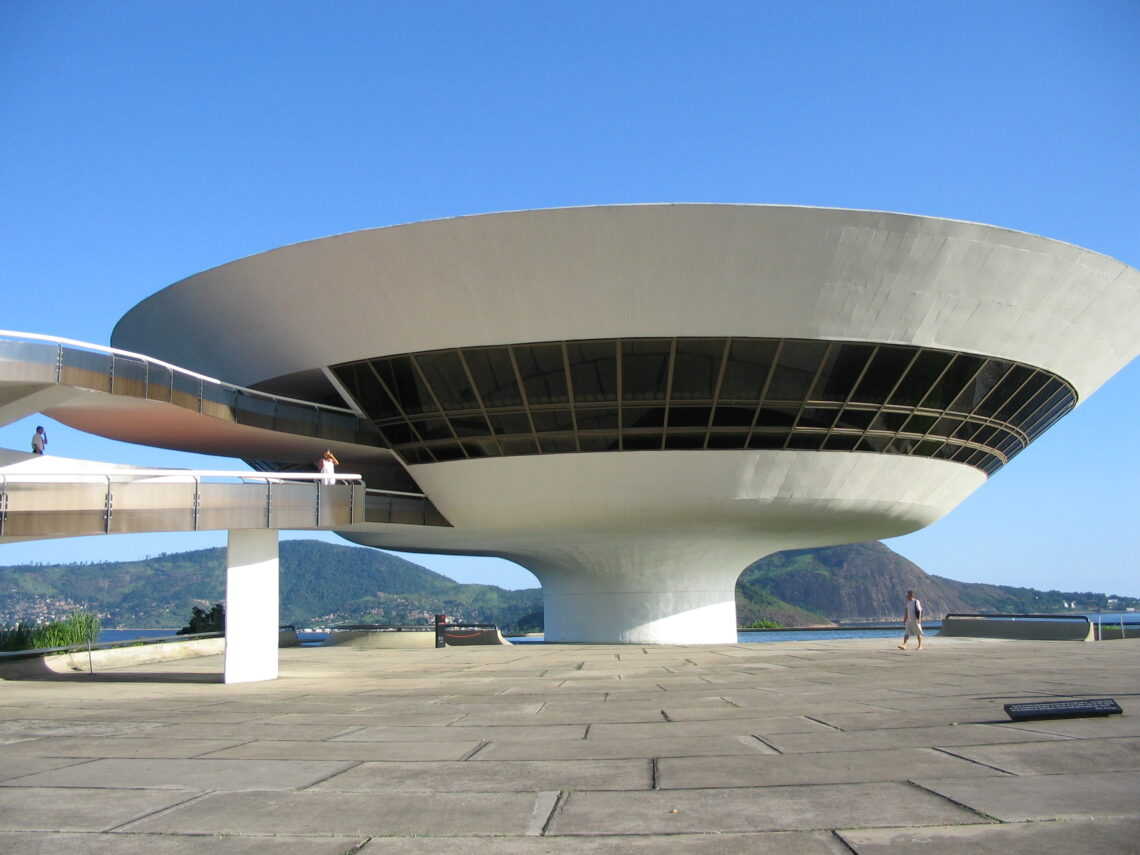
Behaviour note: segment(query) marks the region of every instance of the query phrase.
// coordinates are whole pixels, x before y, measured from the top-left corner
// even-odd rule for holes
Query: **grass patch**
[[[0,628],[0,651],[16,651],[87,644],[97,641],[101,630],[101,622],[98,616],[89,612],[83,611],[70,615],[62,620],[44,624],[17,623],[14,627]]]

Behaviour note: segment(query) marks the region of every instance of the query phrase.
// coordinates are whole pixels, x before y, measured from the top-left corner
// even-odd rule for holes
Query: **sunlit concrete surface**
[[[1140,824],[1140,642],[1027,642],[932,638],[922,653],[898,651],[894,639],[697,646],[524,645],[436,650],[363,650],[337,647],[282,649],[279,680],[224,686],[220,656],[79,675],[0,683],[0,852],[91,853],[421,853],[438,847],[523,855],[543,853],[846,853],[999,851],[1008,854],[1072,851],[1133,851]],[[1118,717],[1011,723],[1001,710],[1003,702],[1113,696],[1125,711]]]

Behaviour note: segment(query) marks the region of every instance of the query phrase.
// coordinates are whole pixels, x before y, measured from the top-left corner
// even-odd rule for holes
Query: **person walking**
[[[37,426],[31,441],[32,453],[41,455],[45,454],[45,449],[48,442],[44,426]]]
[[[326,449],[319,463],[319,470],[321,474],[321,483],[325,485],[330,485],[335,484],[335,468],[340,462],[333,454],[330,449]]]
[[[917,650],[922,650],[924,637],[921,623],[923,612],[921,602],[917,599],[914,590],[907,592],[903,616],[904,628],[904,635],[901,644],[897,646],[903,650],[907,649],[906,645],[911,635],[914,635],[917,641]]]

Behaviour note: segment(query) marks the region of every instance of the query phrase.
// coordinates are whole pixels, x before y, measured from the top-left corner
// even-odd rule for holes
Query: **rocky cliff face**
[[[913,589],[923,603],[927,619],[939,619],[949,612],[972,612],[976,610],[959,594],[960,588],[931,576],[881,543],[873,542],[819,549],[788,551],[769,556],[746,568],[740,579],[741,583],[760,588],[780,600],[837,620],[878,619],[898,619],[901,615],[906,592]]]

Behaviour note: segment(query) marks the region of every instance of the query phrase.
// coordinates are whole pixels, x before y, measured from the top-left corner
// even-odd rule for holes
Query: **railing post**
[[[200,490],[201,480],[199,476],[194,476],[194,493],[192,505],[192,530],[198,532],[199,528],[201,509],[201,494]]]
[[[435,648],[444,648],[446,645],[444,633],[447,620],[447,616],[442,614],[437,614],[435,617]]]
[[[320,482],[318,478],[313,483],[315,490],[315,524],[318,528],[320,525],[321,497]]]
[[[266,494],[265,517],[265,529],[272,529],[272,482],[268,479],[266,479]]]
[[[113,506],[113,495],[111,483],[111,476],[105,476],[107,484],[105,495],[104,522],[104,533],[110,534]]]
[[[7,517],[8,505],[7,479],[5,475],[0,475],[0,536],[3,536]]]

